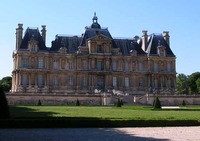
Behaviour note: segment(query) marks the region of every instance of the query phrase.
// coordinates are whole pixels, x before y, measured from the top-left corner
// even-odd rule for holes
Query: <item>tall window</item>
[[[82,86],[86,87],[88,84],[87,77],[85,75],[82,80]]]
[[[73,69],[73,62],[71,61],[68,62],[68,67],[69,69]]]
[[[154,72],[158,72],[158,66],[157,62],[154,62]]]
[[[168,79],[168,87],[171,88],[172,87],[171,83],[171,79]]]
[[[139,62],[139,71],[143,71],[143,66],[144,68],[143,63],[143,62]]]
[[[43,59],[41,58],[39,58],[38,63],[38,68],[42,69],[43,67]]]
[[[113,87],[117,87],[117,77],[113,77]]]
[[[27,75],[25,74],[23,75],[22,76],[22,85],[23,87],[27,87],[28,82],[27,84],[28,81],[27,80]]]
[[[129,71],[129,66],[128,62],[125,62],[125,67],[124,65],[125,69],[126,72]]]
[[[144,83],[143,85],[143,79],[141,77],[139,80],[139,87],[143,87]]]
[[[103,62],[101,61],[97,61],[97,70],[103,70],[104,69],[103,64]]]
[[[154,80],[155,86],[155,88],[158,88],[158,79],[156,79]]]
[[[28,68],[28,58],[22,58],[22,68]]]
[[[100,45],[98,45],[97,48],[97,53],[103,53],[103,47]]]
[[[127,77],[125,77],[125,87],[128,88],[129,86],[129,78]]]
[[[54,76],[53,82],[54,86],[58,86],[58,77],[56,76]]]
[[[43,76],[42,75],[38,75],[38,87],[43,87]]]
[[[73,84],[73,76],[70,75],[68,78],[68,85],[72,86]]]
[[[58,63],[55,59],[53,63],[53,68],[56,69],[58,69]]]
[[[117,69],[117,64],[115,60],[113,60],[112,64],[112,68],[115,72]]]
[[[167,72],[171,72],[171,63],[169,62],[167,62]]]
[[[88,61],[84,60],[82,62],[82,68],[83,70],[87,70],[87,62]]]

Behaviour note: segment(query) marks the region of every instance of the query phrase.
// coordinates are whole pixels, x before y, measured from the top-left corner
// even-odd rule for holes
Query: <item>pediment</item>
[[[97,35],[93,37],[88,39],[88,40],[92,40],[105,41],[111,41],[112,39],[102,34],[98,34],[100,35]]]

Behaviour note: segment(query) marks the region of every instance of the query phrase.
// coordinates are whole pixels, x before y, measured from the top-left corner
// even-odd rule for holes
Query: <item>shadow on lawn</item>
[[[12,106],[10,108],[11,118],[37,118],[48,117],[52,117],[53,114],[56,114],[56,112],[41,112],[31,108],[26,107],[22,107]]]
[[[0,140],[3,141],[17,141],[26,140],[33,141],[38,140],[36,141],[53,140],[57,140],[62,141],[71,140],[78,141],[83,140],[83,141],[87,140],[96,141],[124,141],[122,140],[129,141],[135,141],[133,140],[140,141],[169,141],[169,139],[162,139],[158,137],[145,137],[139,136],[134,132],[136,131],[132,131],[128,133],[123,129],[109,128],[60,128],[53,129],[52,128],[48,129],[2,129],[0,133]]]

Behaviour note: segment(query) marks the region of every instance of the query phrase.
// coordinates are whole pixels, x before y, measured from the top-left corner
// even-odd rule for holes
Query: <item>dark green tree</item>
[[[0,85],[0,119],[5,119],[10,117],[9,107],[8,104],[4,91],[2,87]]]
[[[161,109],[161,105],[160,101],[158,97],[157,96],[154,100],[153,104],[153,108],[156,109]]]
[[[121,99],[120,101],[119,97],[116,105],[117,107],[121,107],[122,106]]]
[[[76,106],[80,106],[80,103],[78,99],[76,101]]]
[[[184,74],[180,73],[182,74],[178,74],[176,78],[177,86],[177,90],[179,94],[188,94],[189,92],[188,81],[188,77]]]
[[[8,76],[3,78],[0,80],[0,85],[3,89],[5,92],[11,91],[10,90],[12,86],[12,77]]]
[[[200,77],[200,72],[194,72],[196,73],[191,73],[193,74],[189,75],[188,80],[188,85],[191,91],[191,93],[198,93],[198,90],[196,82]]]
[[[38,99],[38,104],[36,105],[41,106],[42,104],[40,100],[39,100]]]
[[[200,94],[200,79],[199,77],[196,81],[197,91],[198,94]]]
[[[182,106],[186,106],[186,103],[183,99],[182,104]]]

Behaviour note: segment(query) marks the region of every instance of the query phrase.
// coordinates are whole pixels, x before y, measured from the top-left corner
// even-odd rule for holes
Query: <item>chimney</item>
[[[46,25],[42,25],[41,28],[42,26],[41,34],[42,32],[42,37],[45,44],[46,44]]]
[[[24,25],[19,23],[18,26],[18,28],[16,28],[16,50],[18,50],[21,44],[22,40],[23,33],[23,29],[22,26]]]
[[[169,40],[170,36],[169,35],[169,31],[163,31],[163,35],[165,40],[168,44],[170,47],[170,41]]]
[[[147,41],[148,39],[147,30],[143,30],[142,33],[143,33],[142,38],[142,48],[145,52],[147,48]]]

